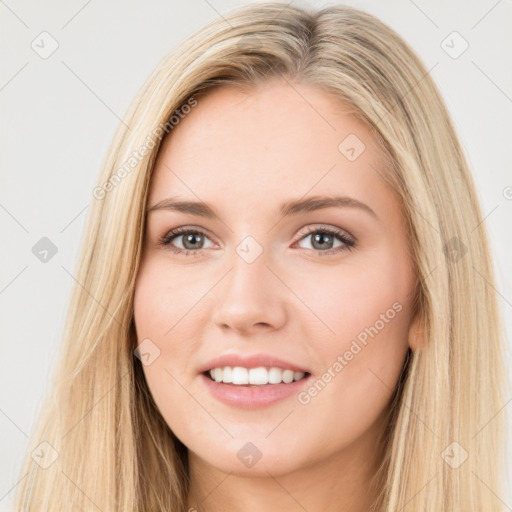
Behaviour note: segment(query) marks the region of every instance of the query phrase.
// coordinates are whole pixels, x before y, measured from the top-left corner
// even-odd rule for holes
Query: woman
[[[18,509],[61,510],[73,502],[73,510],[309,510],[379,511],[502,510],[499,496],[503,463],[503,418],[497,414],[504,403],[503,341],[487,240],[471,176],[445,106],[424,65],[400,37],[376,18],[350,7],[333,7],[317,12],[271,3],[245,7],[195,33],[161,63],[134,100],[115,137],[99,179],[78,269],[61,357],[51,390],[27,455],[17,498]]]

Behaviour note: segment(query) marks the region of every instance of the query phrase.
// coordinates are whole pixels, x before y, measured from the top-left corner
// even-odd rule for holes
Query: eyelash
[[[327,234],[339,239],[344,245],[339,247],[326,250],[305,249],[319,253],[320,256],[327,256],[343,252],[344,251],[353,249],[355,245],[355,240],[344,232],[335,228],[325,227],[321,227],[310,230],[302,235],[297,241],[298,242],[310,235],[317,233]],[[174,239],[180,235],[193,234],[199,233],[209,238],[208,233],[198,228],[181,227],[173,230],[158,239],[159,245],[164,246],[176,254],[195,257],[201,254],[204,249],[192,250],[183,249],[175,247],[171,243]]]

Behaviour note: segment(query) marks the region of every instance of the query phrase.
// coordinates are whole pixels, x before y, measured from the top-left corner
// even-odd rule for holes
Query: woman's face
[[[382,180],[383,167],[374,137],[361,122],[343,112],[343,104],[316,87],[273,80],[245,92],[229,87],[209,91],[163,142],[154,169],[148,199],[149,212],[147,218],[143,256],[137,278],[134,303],[135,325],[147,384],[165,421],[199,464],[225,472],[254,475],[283,474],[328,461],[367,463],[376,455],[375,442],[384,425],[382,420],[403,366],[408,346],[412,344],[412,301],[415,282],[403,213],[396,195]],[[231,367],[214,371],[212,381],[206,369]],[[188,232],[173,233],[178,227]]]

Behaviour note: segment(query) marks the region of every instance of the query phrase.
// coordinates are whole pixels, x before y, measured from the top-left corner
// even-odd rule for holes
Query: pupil
[[[325,247],[321,247],[321,245],[326,243],[328,244],[333,241],[331,239],[331,235],[324,233],[319,233],[314,236],[314,241],[313,246],[314,244],[314,247],[317,242],[320,244],[320,249],[324,248],[325,250]]]
[[[202,236],[201,234],[189,234],[184,237],[184,244],[185,248],[190,248],[194,249],[194,241],[195,239],[199,239],[200,240]],[[190,247],[188,247],[189,242],[190,243],[193,245]]]

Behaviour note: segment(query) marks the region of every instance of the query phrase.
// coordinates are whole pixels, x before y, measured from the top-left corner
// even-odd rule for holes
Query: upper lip
[[[284,369],[290,369],[297,372],[309,373],[308,370],[298,365],[293,363],[268,354],[225,354],[210,360],[199,368],[199,373],[204,373],[214,368],[231,367],[243,367],[247,368],[266,367],[278,367]]]

